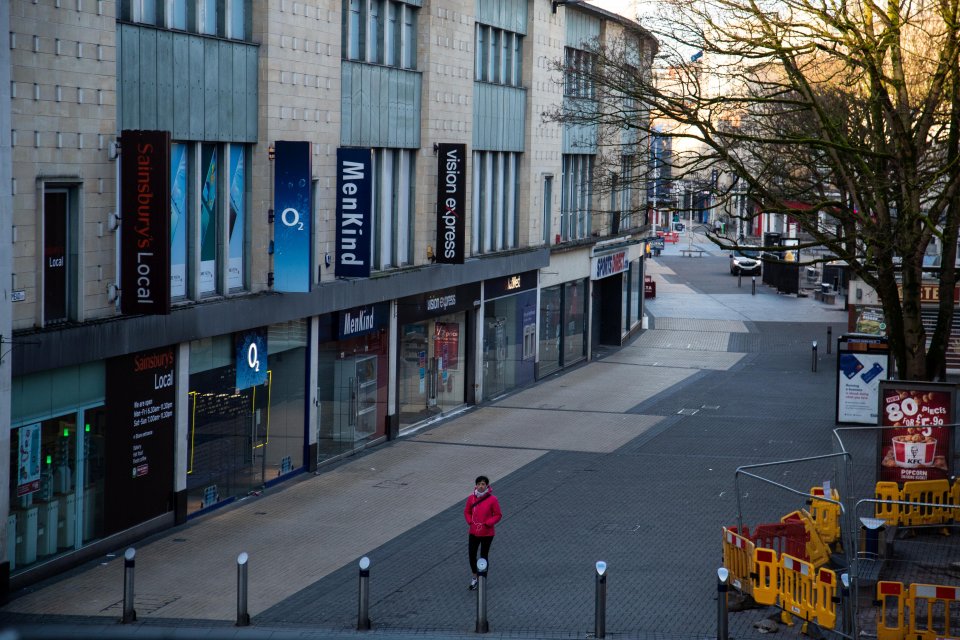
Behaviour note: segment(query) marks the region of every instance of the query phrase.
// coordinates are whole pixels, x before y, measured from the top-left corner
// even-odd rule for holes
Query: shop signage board
[[[486,280],[484,282],[484,299],[489,300],[536,289],[538,277],[537,271],[529,271],[518,274]]]
[[[389,306],[381,304],[376,305],[368,305],[340,311],[337,326],[337,338],[341,340],[352,338],[374,333],[388,324],[387,312]]]
[[[882,336],[862,334],[847,334],[837,339],[836,410],[836,422],[842,424],[877,424],[877,411],[880,381],[889,377],[890,361],[890,353],[887,339]]]
[[[591,280],[598,280],[627,271],[629,268],[629,262],[626,249],[604,255],[591,258]]]
[[[480,305],[480,283],[472,283],[447,289],[433,291],[402,299],[398,303],[398,321],[402,324],[427,318],[438,317],[462,311],[470,310]]]
[[[121,314],[170,314],[170,169],[170,132],[163,131],[123,130],[121,134],[122,153],[120,158],[121,206],[120,246],[121,250],[120,300]]]
[[[370,149],[346,148],[338,148],[337,153],[336,231],[336,257],[335,276],[340,277],[369,277],[371,269],[372,217],[372,165]]]
[[[235,334],[235,353],[236,385],[237,391],[265,384],[268,380],[268,342],[267,331],[264,327]]]
[[[106,366],[106,401],[108,432],[106,439],[105,525],[107,535],[125,529],[172,510],[175,418],[175,350],[171,346],[108,359]]]
[[[310,292],[312,276],[311,245],[312,208],[311,204],[312,168],[311,143],[304,141],[276,141],[275,146],[274,175],[274,290],[284,292]]]
[[[880,382],[879,403],[880,425],[889,428],[881,430],[878,443],[879,455],[878,480],[902,483],[909,481],[947,479],[952,475],[949,463],[952,459],[952,426],[956,421],[956,389],[953,384],[893,380]]]
[[[437,263],[463,264],[465,255],[464,244],[466,218],[465,211],[466,157],[466,144],[458,144],[440,143],[438,147],[437,221],[437,233],[435,258]]]

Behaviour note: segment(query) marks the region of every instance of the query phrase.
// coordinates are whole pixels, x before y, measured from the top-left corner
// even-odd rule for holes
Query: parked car
[[[743,247],[730,252],[730,274],[735,275],[743,274],[750,275],[758,275],[761,273],[762,265],[761,253],[758,248],[747,247]]]
[[[685,230],[685,227],[684,223],[680,222],[674,222],[673,225],[673,230],[677,232],[681,232]]]

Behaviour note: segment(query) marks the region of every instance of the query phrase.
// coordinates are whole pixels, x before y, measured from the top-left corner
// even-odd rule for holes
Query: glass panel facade
[[[465,311],[433,319],[406,324],[400,327],[399,359],[398,374],[400,425],[401,429],[464,405],[467,360],[466,355],[466,316]]]
[[[489,301],[485,305],[483,333],[483,397],[489,399],[532,381],[534,372],[533,364],[534,352],[533,345],[536,323],[536,292],[530,291]]]
[[[542,377],[559,370],[561,366],[561,350],[562,324],[561,320],[562,298],[562,285],[557,285],[541,289],[540,296],[539,351],[539,364],[538,375]]]
[[[586,280],[564,283],[563,319],[564,323],[563,352],[563,366],[568,366],[585,358],[586,354]]]

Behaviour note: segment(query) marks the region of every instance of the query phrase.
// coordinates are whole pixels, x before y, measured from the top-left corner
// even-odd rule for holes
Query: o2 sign
[[[238,390],[265,384],[268,378],[268,362],[267,331],[263,327],[241,333],[235,334],[235,346],[236,386]]]
[[[289,207],[284,209],[280,217],[282,224],[286,226],[299,231],[304,230],[304,224],[301,219],[299,211],[293,207]]]

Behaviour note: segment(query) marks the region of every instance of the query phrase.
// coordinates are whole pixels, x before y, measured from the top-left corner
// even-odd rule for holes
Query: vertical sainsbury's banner
[[[171,510],[174,485],[175,379],[175,351],[172,346],[108,359],[106,366],[106,405],[109,434],[105,440],[106,450],[105,514],[107,534],[125,529]]]
[[[127,314],[168,314],[170,310],[170,169],[170,133],[165,131],[124,130],[121,134],[121,275],[120,279],[121,299],[121,312]]]
[[[336,238],[337,245],[335,275],[339,277],[369,277],[371,268],[372,218],[372,166],[370,149],[340,148],[337,151],[337,172],[336,213],[337,217]]]
[[[880,466],[878,480],[897,482],[944,479],[951,476],[949,462],[952,458],[952,435],[956,406],[955,386],[947,384],[895,380],[881,382],[879,393],[880,426],[891,428],[881,430],[879,449]]]
[[[465,217],[466,144],[438,144],[437,225],[437,243],[436,262],[462,264],[465,257],[464,246],[466,215]]]
[[[311,224],[312,218],[311,197],[312,175],[310,143],[305,141],[276,141],[275,146],[274,219],[274,290],[285,292],[309,292],[312,273],[311,264]]]

